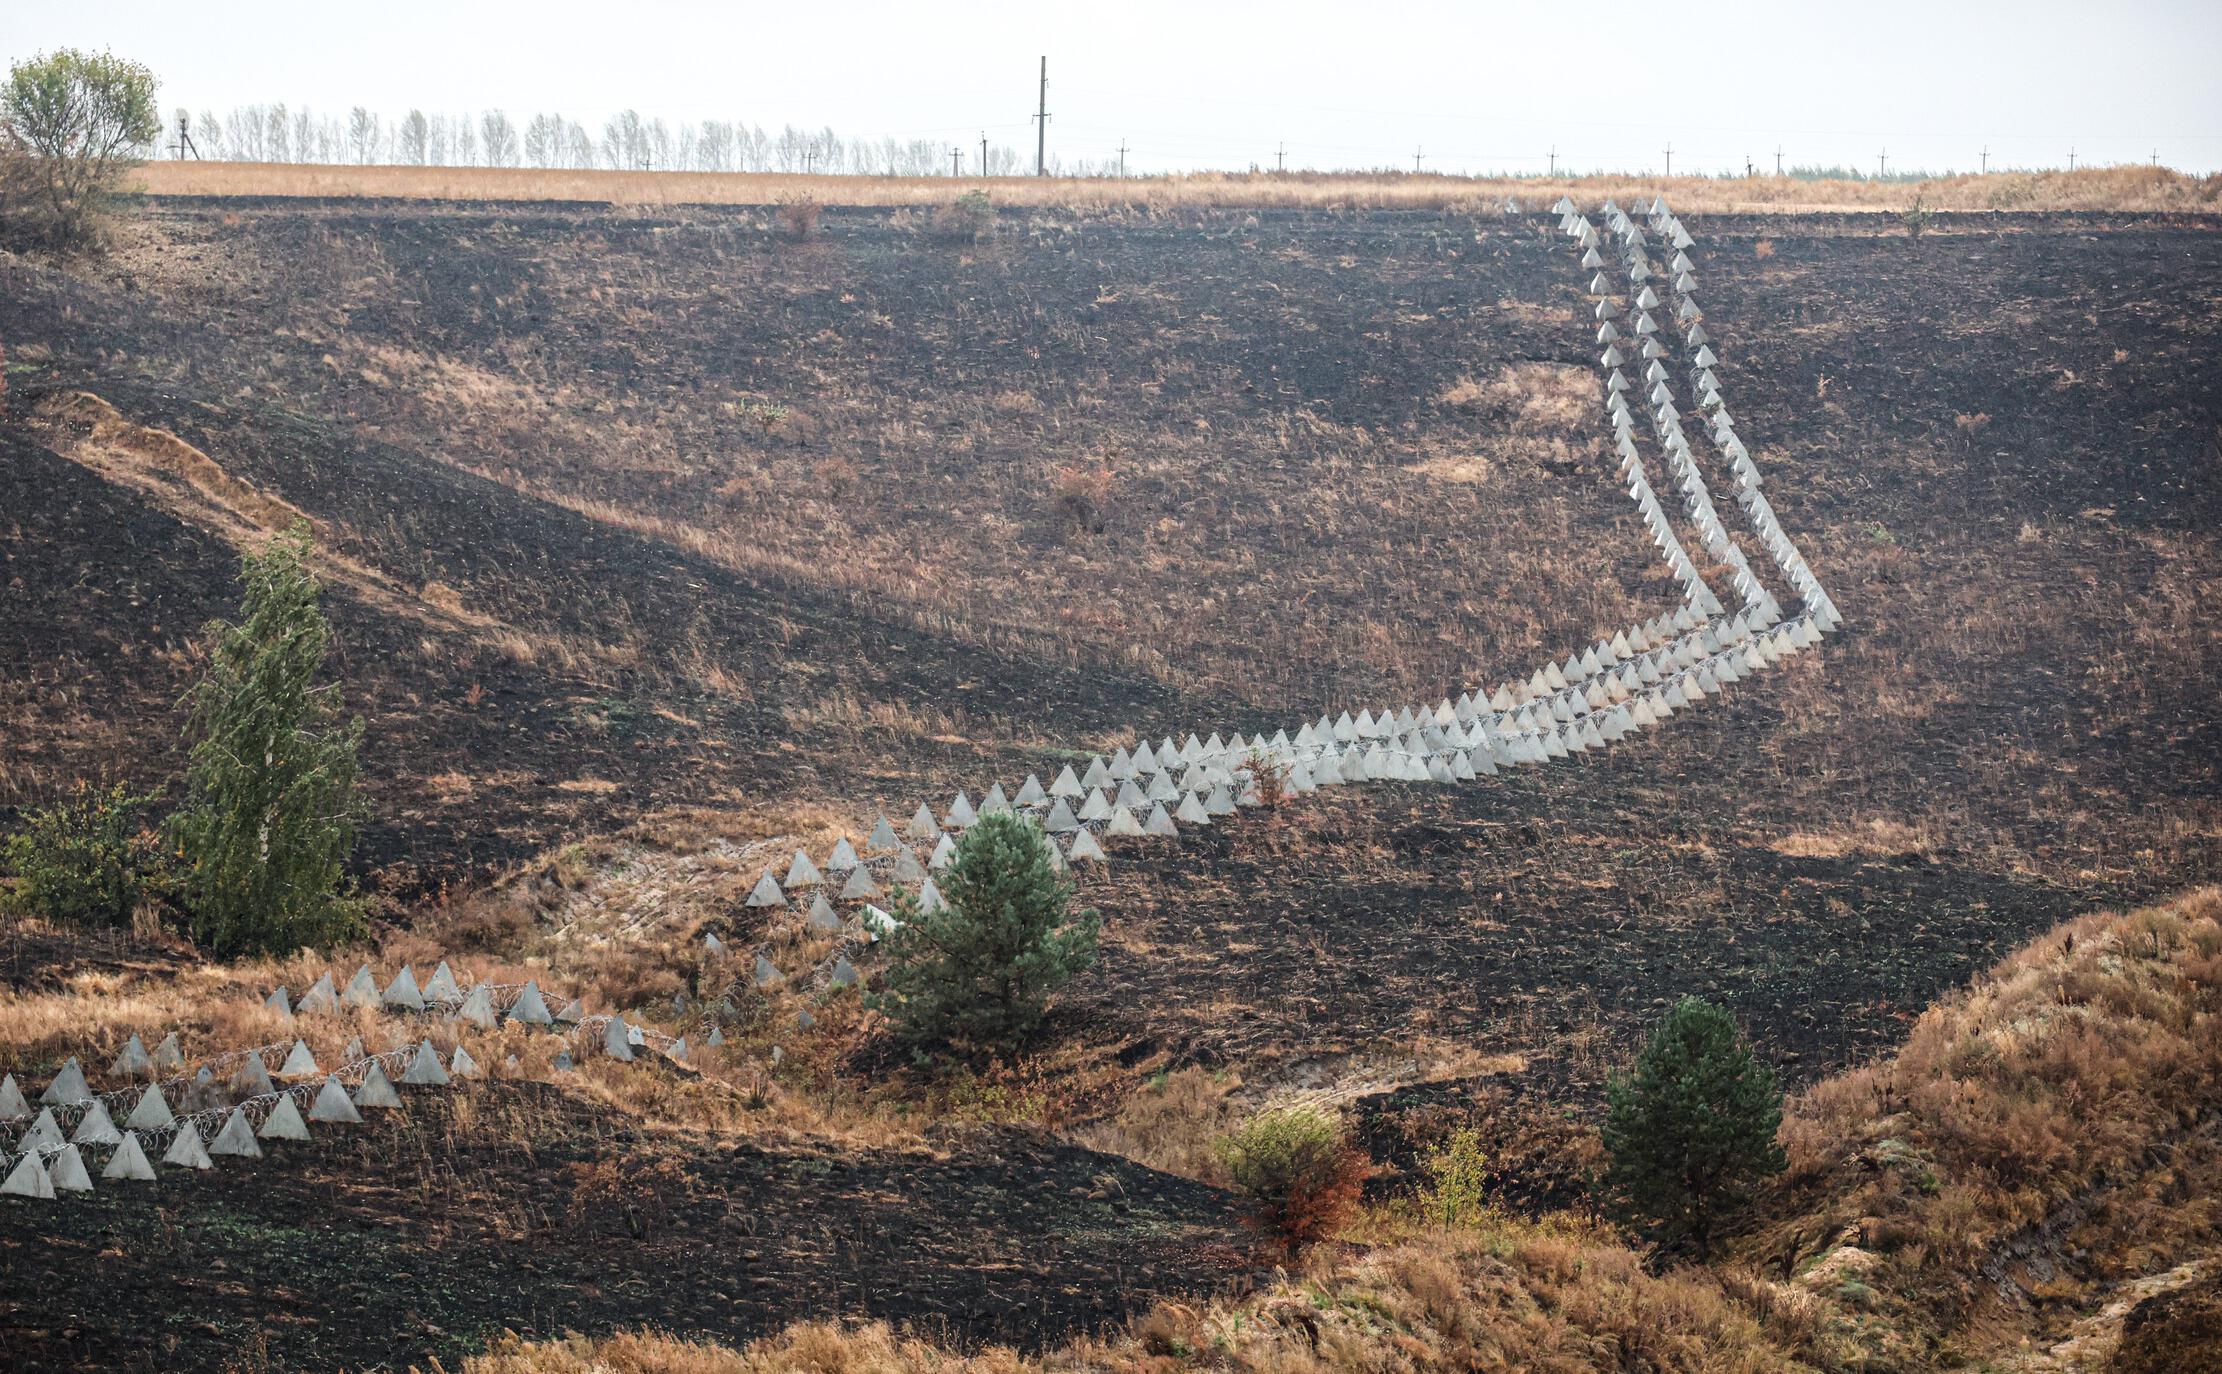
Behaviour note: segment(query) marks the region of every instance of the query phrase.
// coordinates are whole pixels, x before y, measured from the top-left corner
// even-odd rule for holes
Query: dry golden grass
[[[828,177],[783,174],[362,166],[162,161],[138,169],[136,184],[150,194],[190,196],[386,197],[425,200],[581,201],[636,205],[727,204],[762,206],[809,203],[824,206],[925,206],[949,202],[962,190],[984,188],[998,204],[1059,209],[1306,208],[1456,209],[1495,214],[1510,196],[1532,211],[1568,194],[1587,203],[1612,197],[1626,204],[1661,194],[1687,212],[1902,211],[1918,200],[1935,210],[2213,210],[2222,204],[2222,177],[2197,178],[2152,167],[2093,168],[2076,171],[1951,176],[1917,183],[1697,177],[1466,178],[1434,175],[1321,173],[1248,175],[1215,173],[1129,179]]]

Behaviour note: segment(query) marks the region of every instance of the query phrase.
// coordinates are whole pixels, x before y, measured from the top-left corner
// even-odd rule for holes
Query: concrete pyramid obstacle
[[[750,908],[784,907],[786,903],[785,895],[771,873],[766,869],[746,899],[745,905]]]
[[[480,983],[465,997],[455,1013],[456,1019],[474,1024],[484,1029],[491,1029],[497,1024],[490,984]]]
[[[477,1063],[464,1046],[457,1044],[450,1060],[449,1071],[456,1078],[476,1078],[482,1076],[482,1071]]]
[[[907,827],[910,838],[919,843],[927,843],[937,838],[941,832],[940,827],[929,808],[922,803],[912,817]]]
[[[180,1123],[170,1146],[163,1156],[165,1164],[199,1170],[213,1169],[213,1163],[194,1124],[189,1120]]]
[[[839,895],[843,900],[866,899],[880,895],[880,889],[867,868],[859,865],[854,868]]]
[[[899,845],[891,869],[894,880],[903,883],[917,883],[926,879],[927,871],[910,849]]]
[[[302,996],[297,1007],[297,1012],[306,1013],[328,1014],[338,1010],[338,1001],[331,975],[327,972],[319,977]]]
[[[1068,854],[1068,859],[1073,862],[1090,861],[1102,861],[1106,858],[1104,852],[1093,834],[1086,830],[1080,830],[1074,835]]]
[[[1013,800],[1013,806],[1024,807],[1043,804],[1048,800],[1037,774],[1029,774]]]
[[[30,1114],[30,1107],[13,1074],[9,1073],[4,1078],[0,1078],[0,1121],[13,1120]]]
[[[1142,825],[1137,821],[1129,808],[1123,804],[1113,810],[1105,829],[1106,835],[1128,837],[1139,836],[1144,833]]]
[[[152,1065],[158,1072],[172,1073],[182,1070],[184,1063],[184,1058],[178,1034],[173,1031],[165,1037],[152,1054]]]
[[[360,1060],[366,1056],[366,1047],[360,1035],[351,1038],[342,1053],[343,1066]]]
[[[1077,813],[1079,821],[1087,822],[1107,819],[1112,808],[1111,798],[1104,791],[1090,791],[1084,799]]]
[[[949,835],[943,834],[936,844],[927,865],[931,871],[945,868],[954,861],[956,850],[955,842]]]
[[[621,1016],[612,1016],[606,1025],[603,1040],[603,1049],[609,1057],[620,1062],[631,1062],[634,1058],[627,1025]]]
[[[411,1011],[423,1011],[424,999],[411,967],[404,965],[381,995],[381,1006]]]
[[[281,1096],[266,1117],[258,1133],[260,1139],[304,1141],[310,1139],[309,1130],[291,1093]]]
[[[837,959],[830,973],[829,982],[833,988],[842,988],[855,985],[859,980],[857,972],[845,955]]]
[[[77,1143],[95,1145],[115,1145],[122,1139],[104,1104],[96,1100],[87,1110],[72,1134],[72,1140]]]
[[[1050,796],[1069,800],[1081,796],[1084,790],[1082,783],[1069,764],[1063,767],[1050,786],[1048,792]]]
[[[713,932],[706,932],[704,936],[704,945],[706,953],[714,956],[726,952],[726,944]]]
[[[359,968],[340,995],[340,1004],[345,1007],[376,1009],[379,1004],[379,990],[369,966],[365,964]]]
[[[357,1108],[400,1109],[403,1103],[379,1061],[374,1061],[353,1095],[353,1102]]]
[[[899,840],[889,819],[883,813],[878,818],[866,841],[868,851],[882,853],[891,851],[898,846]]]
[[[266,1095],[276,1090],[259,1052],[250,1052],[243,1060],[230,1081],[231,1091],[235,1096],[244,1098]]]
[[[207,1145],[207,1152],[213,1156],[235,1156],[245,1158],[261,1158],[263,1153],[242,1108],[234,1107],[222,1128]]]
[[[977,816],[966,794],[960,790],[956,795],[950,808],[945,817],[945,822],[948,827],[954,829],[966,829],[977,823]]]
[[[721,1028],[713,1025],[705,1036],[704,1045],[711,1047],[721,1046],[726,1042]]]
[[[317,1075],[321,1071],[305,1040],[297,1039],[278,1072],[278,1077],[307,1077]]]
[[[0,1183],[0,1195],[22,1196],[35,1199],[52,1200],[55,1196],[54,1184],[37,1151],[28,1151],[22,1155],[15,1166]]]
[[[139,1036],[134,1032],[109,1067],[108,1073],[111,1077],[124,1078],[136,1076],[149,1071],[152,1066],[152,1061]]]
[[[66,1142],[50,1108],[42,1108],[32,1126],[26,1130],[17,1142],[18,1148],[24,1150],[55,1149]]]
[[[1174,818],[1181,822],[1194,825],[1209,824],[1209,817],[1194,791],[1185,792],[1174,814]]]
[[[529,1025],[550,1026],[553,1020],[535,981],[528,981],[515,1001],[508,1010],[506,1020]]]
[[[151,1181],[155,1179],[155,1173],[135,1133],[126,1132],[102,1172],[102,1179],[109,1180]]]
[[[1066,799],[1059,796],[1043,823],[1044,831],[1051,834],[1067,833],[1080,828],[1080,823],[1073,813]]]
[[[775,986],[784,981],[784,976],[772,962],[760,951],[755,957],[752,979],[755,986],[762,988]]]
[[[845,835],[838,840],[823,867],[828,873],[845,873],[857,868],[861,862],[855,850]]]
[[[550,1066],[552,1071],[563,1073],[573,1072],[575,1066],[572,1057],[568,1051],[561,1051],[553,1058]]]
[[[1154,806],[1143,826],[1144,833],[1152,837],[1165,838],[1177,838],[1179,832],[1177,827],[1161,802]]]
[[[554,1013],[553,1020],[555,1024],[576,1026],[582,1023],[585,1015],[582,999],[574,997],[568,1001]]]
[[[50,1181],[58,1192],[89,1192],[93,1190],[93,1183],[78,1147],[74,1143],[65,1146],[55,1157],[49,1168]]]
[[[798,848],[794,853],[782,885],[787,889],[818,885],[823,879],[823,875],[804,850]]]
[[[150,1085],[144,1092],[138,1104],[125,1122],[126,1127],[133,1130],[157,1130],[171,1126],[175,1119],[168,1103],[158,1086]]]
[[[920,914],[931,914],[942,909],[945,903],[936,884],[929,878],[923,881],[919,888],[917,901]],[[1054,844],[1047,846],[1051,853],[1056,853]]]
[[[421,1041],[401,1079],[402,1084],[414,1086],[447,1086],[450,1081],[449,1075],[431,1041],[427,1039]]]
[[[444,1004],[459,1001],[463,994],[448,962],[442,959],[437,966],[433,974],[423,985],[423,995],[426,999]]]
[[[984,815],[1011,810],[1011,804],[999,783],[994,783],[980,805],[980,814]]]
[[[832,906],[821,893],[814,895],[808,918],[810,930],[825,934],[838,933],[842,928],[842,922]]]

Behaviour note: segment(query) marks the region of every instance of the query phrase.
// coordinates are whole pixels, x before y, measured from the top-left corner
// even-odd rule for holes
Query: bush
[[[788,238],[797,242],[809,241],[817,235],[823,208],[814,198],[804,196],[779,202],[776,212],[781,228]]]
[[[213,623],[209,669],[193,693],[187,800],[169,827],[182,862],[178,890],[197,939],[217,954],[278,953],[347,937],[359,929],[361,907],[346,885],[344,865],[354,842],[359,814],[354,792],[362,721],[341,724],[337,686],[314,684],[331,636],[318,605],[319,587],[304,565],[309,539],[303,526],[243,560],[245,590],[239,624]]]
[[[938,208],[933,217],[932,225],[935,236],[953,242],[976,243],[993,235],[996,222],[995,210],[986,192],[976,189],[965,193],[952,202]]]
[[[1050,867],[1048,841],[1033,822],[1009,811],[985,815],[958,841],[954,858],[937,883],[943,902],[932,912],[922,912],[913,894],[898,891],[893,913],[900,925],[886,939],[889,960],[884,989],[869,1004],[890,1014],[900,1036],[916,1045],[1010,1054],[1027,1040],[1042,1022],[1051,993],[1094,960],[1098,928],[1094,912],[1070,912],[1071,887]]]
[[[1908,209],[1900,213],[1899,217],[1910,237],[1917,239],[1925,232],[1933,221],[1934,215],[1917,196],[1915,203]]]
[[[1432,1220],[1447,1226],[1470,1226],[1489,1218],[1495,1212],[1489,1197],[1487,1159],[1478,1131],[1463,1128],[1420,1161],[1431,1181],[1420,1197],[1425,1212]]]
[[[65,49],[12,65],[5,86],[0,88],[0,227],[15,237],[65,249],[88,246],[97,236],[101,218],[121,179],[159,133],[154,77],[146,67],[108,55]]]
[[[155,798],[132,794],[122,782],[102,791],[80,782],[72,796],[52,806],[27,812],[23,829],[8,837],[0,851],[0,864],[17,879],[12,891],[0,890],[0,904],[13,914],[33,916],[68,925],[97,928],[129,926],[140,903],[160,889],[163,857],[156,836],[140,823],[140,813]]]
[[[1754,1059],[1728,1013],[1697,998],[1684,997],[1657,1028],[1630,1075],[1615,1075],[1608,1085],[1609,1114],[1601,1135],[1612,1158],[1605,1179],[1617,1212],[1668,1246],[1690,1243],[1705,1256],[1721,1218],[1741,1202],[1750,1184],[1785,1170],[1786,1156],[1776,1137],[1782,1118],[1781,1097],[1772,1071]]]
[[[1351,1147],[1343,1124],[1329,1112],[1309,1107],[1288,1107],[1264,1110],[1218,1143],[1217,1154],[1235,1188],[1257,1201],[1267,1222],[1291,1248],[1329,1237],[1354,1215],[1368,1167],[1364,1157]]]

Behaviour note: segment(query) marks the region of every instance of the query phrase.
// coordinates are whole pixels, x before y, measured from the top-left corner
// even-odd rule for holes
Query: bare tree
[[[406,165],[425,165],[431,157],[431,123],[421,110],[411,109],[396,129],[396,148],[397,160]]]
[[[564,165],[576,169],[590,169],[596,166],[596,145],[584,126],[575,121],[571,121],[566,124],[564,135],[566,158]]]
[[[368,165],[375,161],[383,148],[379,117],[361,106],[355,106],[350,113],[347,131],[347,143],[353,162]]]
[[[517,165],[519,152],[517,132],[505,112],[497,110],[485,113],[481,121],[482,144],[486,166],[494,167],[512,167]]]

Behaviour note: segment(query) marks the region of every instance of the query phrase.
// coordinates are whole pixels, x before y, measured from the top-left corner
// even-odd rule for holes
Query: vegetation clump
[[[138,163],[159,132],[154,76],[145,66],[109,55],[64,49],[11,65],[5,85],[0,87],[0,236],[63,250],[86,247],[97,241],[103,218],[123,175]]]
[[[1643,1226],[1654,1239],[1672,1248],[1687,1244],[1707,1256],[1722,1219],[1740,1205],[1752,1184],[1785,1170],[1786,1154],[1776,1138],[1782,1119],[1782,1098],[1772,1071],[1754,1058],[1729,1013],[1700,999],[1686,996],[1666,1015],[1629,1074],[1615,1076],[1608,1085],[1609,1114],[1601,1135],[1612,1158],[1605,1181],[1622,1216]]]
[[[213,647],[207,672],[193,694],[186,801],[168,827],[181,859],[178,891],[197,940],[216,954],[281,953],[346,937],[358,928],[361,902],[350,892],[343,868],[356,836],[360,808],[354,793],[362,720],[342,721],[337,685],[315,683],[332,635],[318,603],[319,586],[307,568],[308,532],[299,528],[244,559],[245,590],[239,622],[210,625]]]
[[[870,1003],[890,1016],[900,1036],[915,1047],[1008,1054],[1023,1045],[1043,1021],[1050,996],[1095,958],[1099,923],[1093,911],[1071,911],[1071,886],[1051,867],[1047,840],[1036,824],[1010,811],[985,815],[958,841],[953,859],[936,882],[942,900],[929,912],[907,891],[897,893],[893,914],[899,924],[886,941],[888,964],[884,989]]]
[[[48,807],[31,809],[22,829],[0,844],[0,865],[16,879],[12,889],[0,889],[0,908],[13,915],[30,916],[78,927],[107,928],[129,926],[142,902],[157,894],[164,878],[163,856],[156,836],[143,824],[142,812],[155,798],[134,793],[121,781],[103,790],[80,782],[72,795]]]
[[[1258,1203],[1266,1221],[1291,1249],[1331,1236],[1355,1215],[1368,1168],[1364,1157],[1351,1146],[1345,1125],[1332,1113],[1306,1105],[1263,1110],[1218,1143],[1217,1154],[1231,1184]]]
[[[993,235],[996,222],[996,212],[986,192],[976,189],[965,193],[936,209],[932,222],[935,236],[950,242],[976,243]]]

